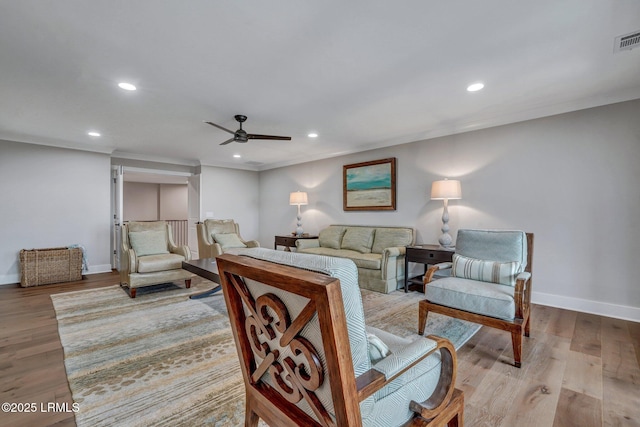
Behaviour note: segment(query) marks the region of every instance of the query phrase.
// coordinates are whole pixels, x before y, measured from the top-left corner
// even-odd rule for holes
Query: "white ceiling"
[[[112,153],[116,156],[193,165],[201,164],[259,170],[546,116],[640,97],[640,49],[613,54],[614,37],[640,30],[640,0],[444,1],[358,1],[242,0],[235,1],[73,0],[0,0],[0,139]],[[249,116],[243,128],[251,133],[290,135],[293,141],[253,141],[220,146],[230,135],[202,122],[212,121],[235,131],[235,113]],[[122,80],[137,84],[137,92],[126,92],[115,86]],[[475,93],[466,92],[467,84],[482,80],[486,89]],[[86,136],[87,131],[96,129],[103,134],[98,138]],[[315,140],[306,136],[311,130],[320,134]]]

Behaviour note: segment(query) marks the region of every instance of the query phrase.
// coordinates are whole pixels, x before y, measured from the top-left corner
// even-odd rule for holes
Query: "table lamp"
[[[439,238],[440,245],[444,248],[450,248],[452,245],[452,237],[448,234],[449,228],[448,223],[449,219],[448,208],[448,199],[461,199],[461,185],[459,180],[449,180],[445,178],[444,180],[435,181],[432,183],[431,194],[431,200],[444,200],[444,208],[442,218],[443,225],[441,229],[442,234]]]
[[[297,221],[296,236],[300,238],[303,234],[303,231],[301,219],[301,215],[300,206],[308,204],[308,198],[306,192],[297,191],[290,193],[290,198],[289,205],[297,205]]]

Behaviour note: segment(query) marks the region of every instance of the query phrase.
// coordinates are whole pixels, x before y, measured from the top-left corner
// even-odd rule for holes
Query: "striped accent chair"
[[[255,248],[235,250],[216,259],[245,383],[246,395],[246,426],[257,426],[260,418],[272,426],[409,426],[462,425],[463,407],[463,392],[454,389],[456,374],[456,356],[454,346],[447,340],[432,336],[411,341],[366,326],[355,264],[349,259]]]
[[[430,267],[424,277],[426,299],[419,303],[419,333],[423,333],[429,312],[435,312],[511,332],[515,367],[521,367],[522,335],[530,336],[530,302],[532,282],[531,278],[533,246],[533,234],[520,231],[486,230],[460,229],[457,234],[456,247],[452,262],[441,263]],[[450,270],[450,276],[433,280],[435,272]]]

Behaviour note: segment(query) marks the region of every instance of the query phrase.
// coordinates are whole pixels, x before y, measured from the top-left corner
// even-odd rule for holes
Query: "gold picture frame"
[[[388,158],[379,160],[343,165],[343,210],[348,211],[365,211],[396,210],[396,158]]]

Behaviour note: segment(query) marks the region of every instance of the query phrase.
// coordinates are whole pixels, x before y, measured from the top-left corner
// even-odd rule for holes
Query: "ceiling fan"
[[[291,140],[291,137],[285,136],[264,135],[256,134],[249,134],[244,130],[242,128],[242,123],[247,120],[247,117],[243,115],[234,115],[235,120],[239,122],[240,127],[236,132],[232,131],[214,123],[206,121],[204,122],[225,131],[235,136],[221,143],[220,145],[225,145],[234,142],[245,143],[251,139],[276,140]]]

